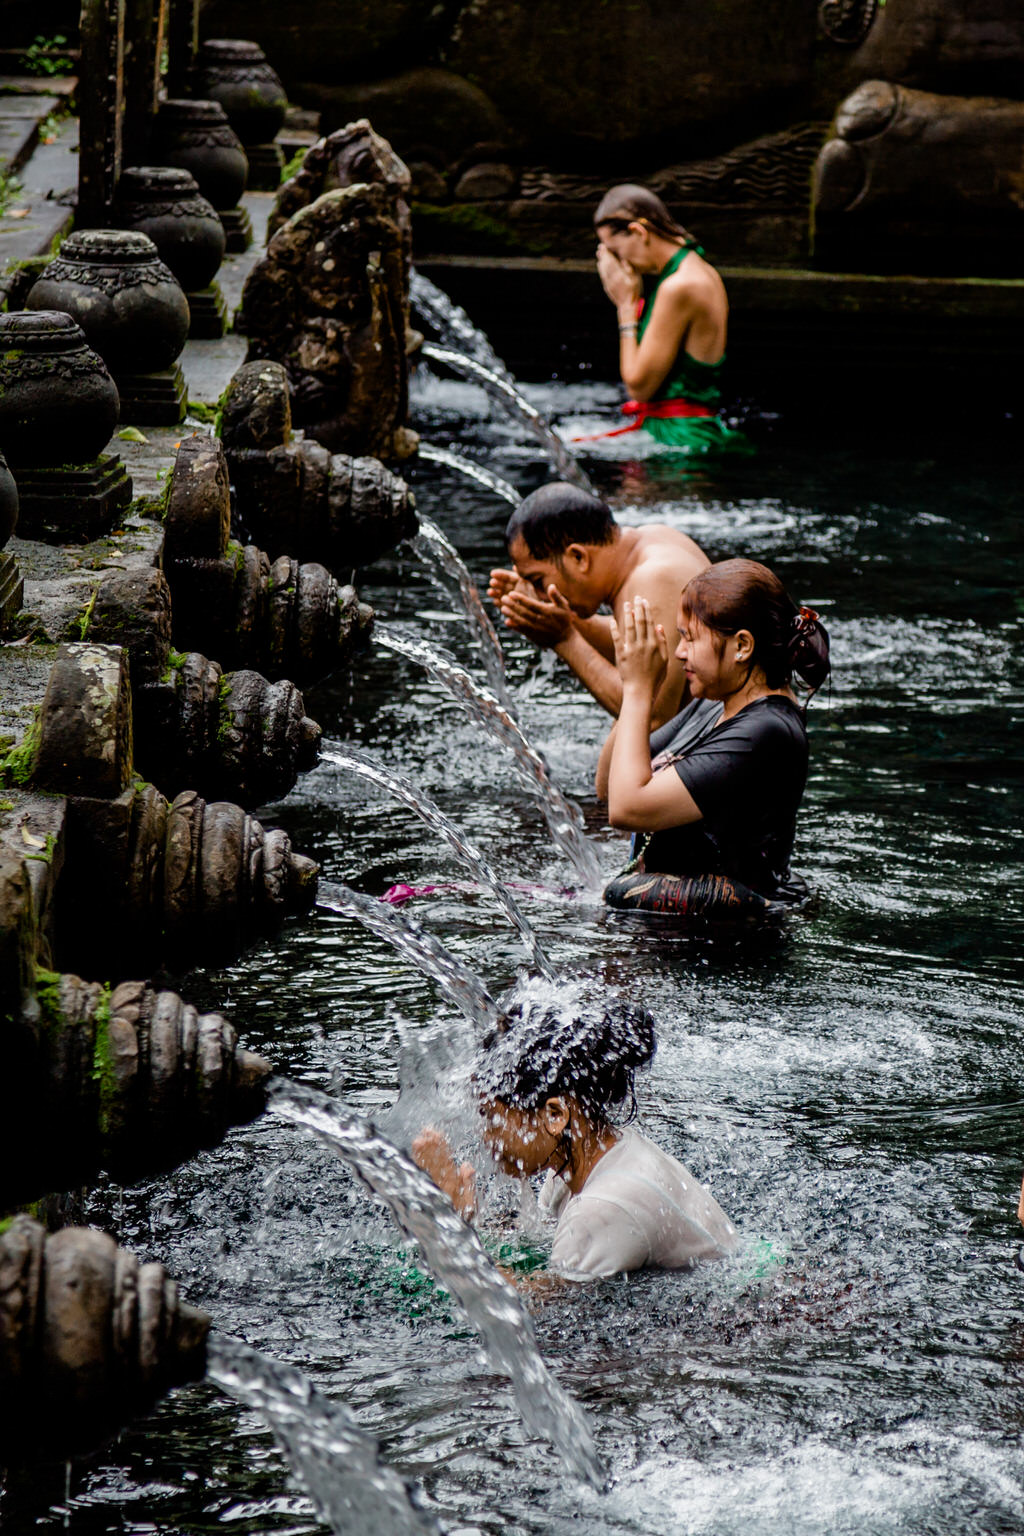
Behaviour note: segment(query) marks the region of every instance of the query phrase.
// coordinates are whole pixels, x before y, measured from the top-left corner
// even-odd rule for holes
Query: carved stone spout
[[[40,1223],[19,1214],[0,1238],[0,1464],[12,1453],[52,1458],[95,1448],[131,1417],[145,1410],[172,1387],[203,1378],[209,1317],[180,1300],[176,1283],[158,1263],[139,1264],[137,1256],[97,1230],[69,1228],[48,1236]]]
[[[227,461],[217,440],[197,437],[182,442],[172,476],[166,516],[165,566],[173,597],[175,642],[218,657],[226,665],[257,664],[270,677],[290,676],[304,683],[343,666],[367,639],[373,612],[359,601],[352,587],[341,587],[324,565],[300,562],[283,553],[275,560],[255,545],[240,545],[230,540],[230,498]],[[272,530],[280,541],[303,531],[275,519]]]
[[[246,364],[232,379],[223,406],[223,439],[239,517],[270,550],[286,547],[297,557],[323,560],[333,571],[346,572],[368,564],[417,531],[414,500],[406,483],[376,459],[329,453],[321,444],[292,431],[291,397],[287,372],[281,364],[268,361]]]

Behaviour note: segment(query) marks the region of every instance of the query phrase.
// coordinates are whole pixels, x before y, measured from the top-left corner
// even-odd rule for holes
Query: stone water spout
[[[212,799],[230,799],[248,808],[282,797],[315,762],[321,728],[306,715],[302,694],[287,678],[272,683],[254,669],[224,670],[220,664],[195,651],[179,652],[171,648],[171,592],[163,572],[151,566],[113,572],[99,584],[82,624],[83,638],[125,647],[128,654],[131,678],[134,766],[169,798],[190,787]]]
[[[258,666],[268,677],[312,681],[346,664],[367,641],[373,611],[360,602],[352,586],[341,587],[323,564],[300,561],[282,552],[275,560],[254,544],[241,545],[229,539],[231,510],[227,460],[218,440],[196,435],[182,441],[172,473],[166,508],[164,562],[173,601],[174,640],[181,649],[197,649],[228,667]]]
[[[0,1466],[12,1459],[56,1459],[95,1449],[129,1419],[146,1410],[171,1388],[204,1377],[209,1317],[180,1300],[177,1285],[159,1263],[140,1264],[137,1256],[103,1233],[89,1229],[68,1228],[48,1236],[39,1222],[18,1214],[0,1237]]]
[[[234,1027],[218,1014],[201,1014],[174,992],[131,980],[113,988],[72,975],[36,970],[32,997],[21,1005],[20,1033],[32,1035],[32,1048],[12,1052],[10,1029],[0,1037],[0,1055],[4,1059],[3,1128],[0,1132],[0,1207],[91,1179],[100,1168],[124,1183],[177,1163],[204,1147],[217,1144],[231,1125],[247,1122],[260,1113],[270,1066],[263,1058],[240,1047]]]
[[[292,430],[292,406],[288,375],[282,364],[267,360],[242,366],[231,381],[223,405],[222,431],[238,518],[272,554],[286,551],[302,560],[321,560],[338,575],[368,564],[415,532],[418,525],[410,487],[376,458],[329,452],[321,443]]]
[[[193,790],[182,792],[170,803],[157,789],[134,776],[128,663],[123,649],[87,643],[60,647],[24,766],[24,783],[67,799],[66,861],[57,886],[57,964],[90,975],[125,975],[161,960],[183,968],[236,954],[253,936],[273,930],[287,912],[300,910],[314,899],[317,865],[294,852],[284,831],[267,831],[237,803],[207,802]]]
[[[427,342],[421,347],[421,355],[480,385],[492,400],[515,419],[523,423],[540,444],[560,478],[592,494],[596,494],[593,484],[573,455],[541,413],[524,397],[516,385],[473,358],[451,349]]]

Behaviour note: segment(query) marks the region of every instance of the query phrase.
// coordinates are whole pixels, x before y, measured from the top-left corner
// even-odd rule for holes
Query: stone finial
[[[68,1228],[48,1236],[38,1222],[19,1214],[0,1238],[0,1462],[9,1451],[52,1458],[95,1448],[131,1417],[147,1408],[173,1386],[202,1378],[205,1371],[205,1347],[211,1319],[179,1299],[177,1286],[158,1263],[141,1264],[132,1252],[118,1247],[113,1238],[93,1229]]]

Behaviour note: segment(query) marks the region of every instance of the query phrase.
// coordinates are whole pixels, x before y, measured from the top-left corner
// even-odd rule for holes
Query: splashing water
[[[443,344],[452,344],[459,351],[475,359],[500,378],[514,384],[513,377],[485,334],[472,321],[464,309],[427,277],[413,269],[410,274],[410,303],[417,312],[438,330]]]
[[[370,930],[387,941],[429,977],[474,1025],[481,1035],[493,1028],[499,1018],[499,1010],[494,1000],[475,974],[466,967],[444,946],[418,924],[391,906],[342,884],[319,887],[317,907],[354,917]]]
[[[439,1536],[439,1525],[414,1505],[410,1491],[398,1474],[380,1461],[377,1441],[358,1426],[345,1405],[325,1398],[300,1371],[268,1357],[231,1338],[213,1332],[207,1342],[207,1379],[265,1417],[281,1444],[294,1471],[312,1499],[319,1515],[338,1536],[380,1536],[381,1530],[397,1536]]]
[[[503,649],[499,638],[481,600],[477,586],[458,551],[438,526],[429,518],[419,513],[419,531],[409,543],[429,569],[438,570],[458,583],[467,618],[481,648],[488,681],[492,689],[511,712],[513,708],[508,690]]]
[[[603,883],[597,857],[587,836],[579,807],[567,800],[551,778],[545,763],[501,701],[449,657],[420,640],[405,636],[378,624],[374,631],[374,642],[421,665],[454,696],[474,717],[512,752],[522,780],[538,797],[552,839],[569,860],[587,888],[596,891]]]
[[[532,1324],[517,1293],[496,1271],[476,1235],[424,1172],[368,1122],[346,1116],[340,1106],[326,1095],[284,1079],[273,1078],[268,1091],[268,1110],[316,1135],[352,1168],[367,1188],[387,1204],[403,1232],[418,1243],[427,1265],[482,1337],[491,1367],[509,1378],[524,1424],[555,1447],[572,1473],[599,1488],[604,1487],[605,1477],[588,1424],[581,1410],[550,1374],[538,1351]]]
[[[408,782],[369,754],[347,746],[338,746],[321,752],[321,760],[343,769],[349,770],[381,786],[411,809],[429,826],[441,835],[478,881],[492,892],[521,938],[536,969],[550,979],[553,973],[533,929],[507,887],[476,847],[461,830],[437,805]]]
[[[516,487],[499,475],[472,460],[466,458],[452,450],[421,441],[417,449],[417,455],[420,460],[439,464],[453,469],[492,491],[513,506],[517,506],[522,498]]]
[[[544,448],[561,479],[591,494],[596,494],[593,484],[567,447],[541,413],[527,401],[515,385],[472,357],[428,342],[420,349],[424,357],[449,368],[454,372],[481,385],[490,397],[510,414],[523,422]]]

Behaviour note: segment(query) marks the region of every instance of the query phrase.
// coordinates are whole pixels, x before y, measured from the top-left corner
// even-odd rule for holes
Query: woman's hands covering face
[[[642,282],[639,275],[628,261],[619,258],[606,245],[600,244],[597,250],[597,268],[606,295],[617,308],[635,305],[642,295]]]

